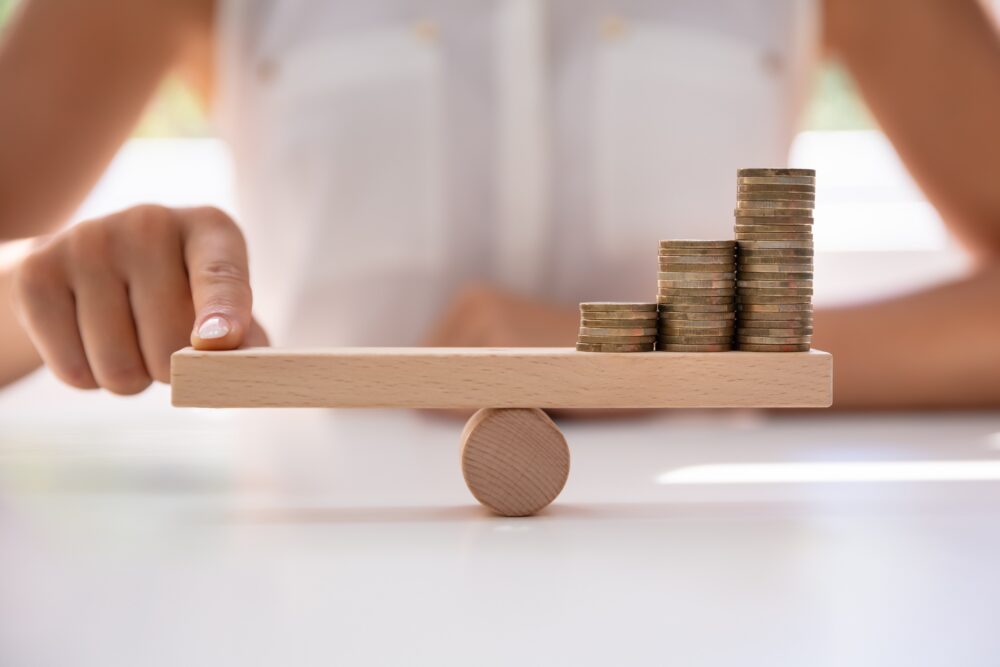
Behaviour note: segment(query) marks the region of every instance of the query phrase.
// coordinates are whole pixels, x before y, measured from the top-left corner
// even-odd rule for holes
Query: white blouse
[[[241,221],[248,238],[257,311],[278,345],[404,345],[417,343],[458,288],[475,280],[560,302],[587,300],[651,300],[655,292],[656,241],[661,238],[731,238],[737,167],[784,165],[816,58],[818,27],[814,0],[620,0],[614,3],[591,0],[233,0],[220,3],[219,122],[235,154]]]

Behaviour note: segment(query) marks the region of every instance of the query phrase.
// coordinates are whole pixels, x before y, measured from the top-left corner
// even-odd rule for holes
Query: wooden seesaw
[[[484,505],[503,516],[529,516],[556,499],[568,477],[570,456],[563,434],[541,408],[823,408],[832,404],[832,355],[816,350],[801,353],[715,352],[588,353],[569,348],[348,348],[294,349],[256,348],[205,353],[188,348],[172,356],[172,403],[181,407],[242,408],[280,407],[477,409],[462,433],[461,466],[469,490]]]

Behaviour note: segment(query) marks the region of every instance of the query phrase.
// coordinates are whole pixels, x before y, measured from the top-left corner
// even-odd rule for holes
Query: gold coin
[[[656,334],[656,327],[631,328],[601,327],[590,327],[580,326],[579,333],[580,336],[650,336]]]
[[[727,253],[724,255],[682,255],[678,256],[662,255],[657,256],[661,265],[666,264],[705,265],[725,265],[734,261],[735,253]]]
[[[746,176],[737,178],[737,185],[775,184],[788,185],[810,185],[815,186],[815,177],[811,176]]]
[[[741,253],[744,250],[750,251],[759,250],[785,249],[813,249],[813,244],[812,240],[797,240],[795,241],[744,241],[740,243]]]
[[[763,345],[773,345],[811,343],[811,336],[781,337],[747,336],[743,336],[737,335],[736,339],[739,344],[745,343]]]
[[[737,260],[741,260],[749,257],[796,257],[801,256],[813,258],[814,254],[813,247],[793,247],[787,248],[777,247],[759,247],[759,243],[768,243],[764,242],[745,241],[741,243],[740,250],[737,256]]]
[[[735,235],[742,241],[806,241],[811,243],[814,235],[800,232],[740,232]]]
[[[795,228],[801,226],[787,226],[774,231],[762,230],[760,226],[749,226],[741,225],[737,230],[734,226],[734,231],[738,241],[798,240],[809,240],[813,239],[813,233],[811,228],[801,229]]]
[[[736,287],[743,288],[756,288],[765,289],[788,288],[813,288],[813,280],[739,280]]]
[[[814,202],[801,200],[765,199],[748,199],[738,198],[736,204],[736,215],[739,215],[741,211],[762,209],[766,210],[779,209],[796,209],[799,216],[811,216],[815,207]]]
[[[809,310],[793,311],[761,311],[739,310],[739,319],[744,322],[755,320],[794,320],[811,319],[813,315],[813,311]],[[745,308],[742,304],[740,308]]]
[[[622,329],[633,328],[648,328],[655,325],[657,318],[638,320],[595,319],[588,318],[581,318],[581,327]]]
[[[719,273],[699,272],[661,272],[657,274],[658,281],[703,281],[710,280],[708,281],[730,280],[735,278],[735,271]]]
[[[598,336],[578,335],[577,343],[594,344],[646,344],[654,342],[656,338],[656,333],[646,336]]]
[[[783,328],[810,327],[814,325],[814,321],[812,317],[807,317],[803,318],[770,318],[766,319],[754,318],[740,318],[737,323],[737,328],[749,330],[756,329]],[[772,315],[780,315],[777,313],[772,313]]]
[[[761,206],[752,208],[734,208],[734,217],[799,217],[812,219],[811,214],[811,209],[804,209],[791,207],[769,208]]]
[[[726,326],[667,326],[661,327],[658,331],[658,336],[691,336],[695,335],[702,336],[729,336],[734,334],[736,327],[732,326],[731,322]]]
[[[722,313],[735,311],[735,303],[721,304],[682,304],[673,303],[660,305],[659,313]]]
[[[741,301],[743,301],[763,296],[774,297],[786,297],[793,296],[800,297],[813,295],[813,288],[742,288],[739,294]]]
[[[649,321],[655,321],[657,314],[653,311],[585,311],[581,313],[581,319],[608,320],[620,322],[627,326],[642,326],[642,322]]]
[[[732,337],[735,333],[737,327],[729,326],[723,327],[677,327],[661,328],[657,333],[658,338],[679,336],[690,337]]]
[[[665,343],[657,346],[657,351],[672,352],[723,352],[732,350],[731,344],[727,343],[719,344],[700,344],[696,345],[676,344]]]
[[[744,266],[758,264],[775,264],[785,266],[794,266],[798,265],[813,266],[813,256],[811,250],[802,250],[797,252],[808,252],[808,255],[762,255],[763,250],[744,253],[740,255],[740,263],[736,266]]]
[[[744,271],[739,274],[740,280],[747,281],[766,281],[768,282],[793,280],[798,281],[809,281],[813,280],[813,272],[789,273],[765,272],[758,272]]]
[[[727,288],[660,288],[658,291],[658,303],[667,303],[675,297],[687,296],[696,297],[721,297],[732,296],[736,294],[735,285]]]
[[[668,258],[707,257],[727,257],[733,254],[734,248],[673,248],[668,250],[661,248],[657,254],[661,259]]]
[[[721,289],[734,287],[734,279],[728,279],[726,280],[658,280],[657,284],[659,288],[670,289],[684,288],[699,289],[719,288]]]
[[[812,303],[792,303],[790,304],[741,304],[739,308],[741,312],[812,312]]]
[[[735,261],[730,261],[725,263],[709,264],[680,264],[659,262],[659,272],[694,273],[733,273],[736,269],[736,265]]]
[[[646,352],[651,352],[654,348],[654,344],[650,343],[640,344],[600,344],[584,343],[578,342],[576,345],[576,351],[589,352],[623,353]]]
[[[668,301],[660,303],[659,308],[662,310],[665,306],[676,305],[725,305],[735,303],[735,296],[673,296]]]
[[[751,260],[753,261],[743,262],[739,265],[739,270],[754,273],[808,273],[813,271],[813,267],[812,263],[768,263],[758,260]]]
[[[742,168],[737,170],[737,177],[804,177],[815,178],[816,172],[814,169],[804,168]]]
[[[801,322],[812,321],[813,317],[813,312],[808,310],[802,311],[749,311],[741,310],[737,317],[739,323],[743,326],[754,327],[767,326],[767,322],[783,321],[786,323],[781,326],[789,326],[788,322]]]
[[[748,335],[757,335],[773,337],[779,337],[811,335],[814,328],[810,327],[780,328],[737,328],[737,336],[741,333]]]
[[[811,304],[811,296],[807,295],[781,296],[749,295],[742,295],[739,301],[739,305],[767,304]]]
[[[690,312],[668,311],[660,311],[659,316],[659,322],[663,322],[693,320],[713,320],[717,321],[724,320],[730,320],[735,318],[735,310],[731,310],[720,312]]]
[[[636,311],[656,311],[656,303],[622,302],[585,302],[580,304],[580,311],[627,311],[631,312]]]
[[[816,220],[811,216],[779,215],[767,215],[754,217],[741,215],[737,215],[733,220],[734,224],[741,225],[775,225],[779,227],[786,227],[790,225],[804,225],[811,228],[815,224]]]
[[[814,193],[796,192],[772,190],[763,192],[757,191],[738,191],[737,195],[738,201],[799,201],[812,203],[816,200]]]
[[[706,248],[735,249],[735,242],[732,240],[696,240],[685,239],[681,240],[660,240],[659,245],[660,249],[695,248]]]
[[[763,345],[759,344],[742,343],[738,343],[736,349],[740,351],[761,352],[806,352],[810,350],[810,344]]]
[[[661,336],[694,335],[707,335],[722,336],[733,335],[736,329],[730,321],[726,326],[719,326],[716,324],[713,326],[689,326],[690,323],[685,323],[685,326],[663,326],[659,328],[657,335]]]
[[[799,210],[798,215],[810,215],[812,210],[815,209],[813,201],[787,200],[773,200],[769,199],[753,200],[741,199],[737,199],[736,212],[747,210],[765,209],[769,210],[778,209],[795,209]]]
[[[732,342],[732,336],[698,336],[685,335],[681,336],[661,336],[656,340],[657,344],[726,344]]]
[[[754,224],[736,224],[735,227],[736,234],[743,233],[799,233],[812,234],[812,226],[808,225],[790,224],[786,225]]]
[[[742,322],[736,327],[737,331],[742,332],[746,335],[764,335],[759,332],[778,329],[799,332],[803,335],[812,333],[814,324],[810,321],[801,322],[793,321],[785,321],[780,320],[772,322],[758,321],[753,321],[751,326]]]
[[[738,196],[743,193],[764,193],[768,192],[789,193],[806,194],[811,196],[815,196],[816,189],[815,185],[793,184],[778,184],[768,183],[766,184],[737,184],[737,191]]]

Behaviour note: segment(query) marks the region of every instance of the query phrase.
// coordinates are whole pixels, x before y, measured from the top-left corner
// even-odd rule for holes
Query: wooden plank
[[[832,401],[832,356],[825,352],[783,353],[728,352],[716,353],[683,353],[661,352],[621,354],[584,353],[571,348],[348,348],[302,349],[257,348],[218,352],[204,352],[187,349],[176,352],[171,360],[173,405],[191,407],[355,407],[446,408],[517,407],[558,408],[828,407]]]

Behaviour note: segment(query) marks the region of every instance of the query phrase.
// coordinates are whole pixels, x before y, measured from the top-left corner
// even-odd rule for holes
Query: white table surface
[[[569,484],[554,506],[534,519],[493,518],[475,505],[460,479],[457,444],[461,424],[410,412],[180,411],[142,419],[22,418],[8,410],[0,437],[0,666],[131,665],[996,665],[1000,645],[1000,413],[917,416],[764,415],[751,412],[675,412],[637,421],[564,423],[573,458]]]

